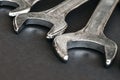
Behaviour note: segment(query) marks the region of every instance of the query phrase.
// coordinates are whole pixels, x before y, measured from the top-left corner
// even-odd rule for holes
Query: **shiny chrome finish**
[[[17,8],[9,12],[9,16],[15,16],[19,14],[26,13],[28,13],[33,5],[39,1],[41,0],[0,0],[0,6],[5,6],[3,5],[8,6],[10,6],[17,7]]]
[[[111,15],[114,9],[119,1],[120,0],[101,0],[99,4],[94,12],[92,16],[88,22],[88,23],[83,29],[73,33],[64,34],[56,37],[54,40],[54,45],[56,50],[58,54],[62,60],[67,61],[68,61],[69,56],[68,55],[67,49],[72,48],[80,47],[93,49],[97,50],[102,51],[102,48],[98,49],[98,46],[97,48],[96,44],[102,46],[103,46],[104,54],[105,52],[106,62],[106,66],[109,66],[115,57],[117,52],[117,44],[113,41],[109,39],[104,35],[103,31],[107,22]],[[93,44],[94,46],[91,45]]]
[[[14,23],[14,28],[17,33],[21,31],[23,27],[23,25],[22,27],[23,23],[30,24],[34,24],[46,26],[46,27],[51,28],[47,35],[47,38],[50,39],[54,38],[56,35],[59,35],[63,33],[67,27],[67,23],[65,22],[65,18],[68,13],[72,10],[76,8],[84,3],[88,1],[89,0],[65,0],[58,5],[48,10],[40,12],[34,12],[22,14],[15,17],[14,21],[13,25]]]

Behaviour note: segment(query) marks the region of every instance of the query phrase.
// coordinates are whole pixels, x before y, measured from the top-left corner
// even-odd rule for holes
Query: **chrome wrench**
[[[10,6],[17,7],[17,8],[9,12],[9,16],[15,16],[19,14],[28,13],[33,5],[37,3],[37,2],[41,0],[0,0],[0,6],[5,6],[3,5],[8,6]]]
[[[73,33],[64,34],[56,37],[54,40],[54,45],[57,52],[57,53],[62,60],[67,61],[68,61],[69,57],[67,51],[67,49],[72,48],[80,47],[94,49],[100,51],[102,51],[102,48],[95,47],[98,45],[103,46],[104,51],[106,58],[106,66],[109,66],[115,57],[117,52],[117,44],[113,41],[109,39],[104,35],[103,31],[106,24],[112,13],[116,6],[119,1],[120,0],[101,0],[99,4],[94,12],[92,16],[85,27],[83,29]]]
[[[67,23],[65,22],[65,18],[68,13],[72,10],[76,8],[84,3],[88,1],[89,0],[64,0],[63,2],[56,6],[48,10],[40,12],[35,12],[27,13],[16,16],[13,23],[14,25],[14,29],[18,34],[23,28],[23,23],[30,24],[44,25],[45,26],[49,28],[51,28],[47,35],[47,38],[50,39],[54,38],[56,35],[59,35],[63,33],[67,27]]]

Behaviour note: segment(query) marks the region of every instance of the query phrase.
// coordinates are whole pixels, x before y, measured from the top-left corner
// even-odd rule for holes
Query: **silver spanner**
[[[94,49],[97,50],[102,51],[103,48],[106,57],[106,66],[109,66],[115,57],[117,52],[117,44],[113,41],[109,39],[105,36],[103,32],[104,28],[114,9],[119,1],[120,0],[101,0],[99,4],[94,12],[92,16],[85,27],[83,29],[73,33],[64,34],[56,37],[54,40],[54,45],[56,49],[57,53],[62,60],[67,61],[68,61],[69,57],[67,51],[67,49],[72,48],[78,48],[78,47]],[[100,48],[96,47],[99,45],[104,47],[102,48]]]
[[[26,13],[28,13],[33,5],[37,3],[37,2],[41,0],[0,0],[0,6],[5,6],[3,5],[8,6],[10,6],[17,7],[17,8],[9,12],[9,16],[15,16],[19,14]],[[14,6],[14,4],[15,4],[15,5]]]
[[[14,24],[14,28],[17,33],[21,31],[23,29],[23,25],[22,27],[23,23],[27,22],[25,23],[27,24],[34,24],[46,26],[46,27],[51,28],[47,35],[47,38],[50,39],[54,38],[56,35],[59,35],[63,33],[67,27],[67,23],[65,21],[65,16],[72,10],[76,8],[84,3],[88,1],[89,0],[65,0],[58,5],[48,10],[40,12],[34,12],[22,14],[15,17],[13,24]]]

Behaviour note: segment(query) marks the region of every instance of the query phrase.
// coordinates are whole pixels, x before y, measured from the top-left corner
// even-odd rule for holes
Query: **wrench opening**
[[[36,19],[27,19],[21,26],[18,30],[15,26],[14,29],[15,31],[16,29],[16,33],[20,33],[22,30],[28,26],[33,25],[40,26],[44,26],[48,28],[50,28],[54,25],[53,24],[47,21]]]
[[[71,41],[67,42],[67,48],[69,53],[69,50],[75,49],[76,51],[76,49],[79,50],[89,50],[92,51],[90,50],[95,51],[99,53],[98,56],[99,54],[102,55],[100,54],[104,55],[105,51],[104,50],[104,46],[93,42],[83,41]],[[69,61],[64,59],[58,54],[58,53],[55,49],[54,51],[55,55],[58,59],[64,63],[67,63]],[[105,67],[107,68],[106,64]],[[104,57],[103,59],[105,59]],[[79,53],[78,52],[78,54],[79,54]],[[67,58],[66,57],[66,59],[67,59]]]
[[[72,41],[68,42],[67,46],[68,50],[71,49],[78,48],[82,48],[94,50],[102,53],[105,53],[104,48],[104,46],[93,42],[83,41]]]
[[[7,1],[0,1],[0,6],[2,7],[6,6],[14,8],[16,8],[20,6],[16,3]]]
[[[26,21],[25,22],[23,25],[25,24],[25,26],[30,25],[36,25],[41,26],[45,26],[49,28],[52,28],[53,24],[49,22],[44,20],[34,19],[29,19]]]

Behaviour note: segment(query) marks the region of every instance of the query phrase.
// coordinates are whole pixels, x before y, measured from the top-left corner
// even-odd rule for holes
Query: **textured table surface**
[[[67,64],[63,63],[55,56],[54,49],[52,45],[52,41],[49,41],[45,39],[46,33],[50,30],[41,26],[37,26],[33,25],[26,28],[18,35],[13,31],[13,27],[12,22],[13,18],[9,17],[8,12],[13,8],[7,7],[0,7],[0,80],[120,80],[120,48],[118,50],[118,54],[114,62],[110,68],[106,70],[103,66],[104,62],[104,54],[97,52],[93,50],[83,49],[73,49],[69,50],[70,59],[68,63]],[[67,28],[66,33],[76,31],[84,27],[90,17],[98,2],[98,0],[91,0],[91,1],[76,9],[67,15],[66,20],[69,25],[68,30]],[[118,5],[111,17],[105,29],[105,33],[110,39],[115,40],[119,47],[120,47],[120,6]],[[34,6],[31,11],[41,11],[49,8],[54,6],[62,1],[63,0],[44,0]]]

